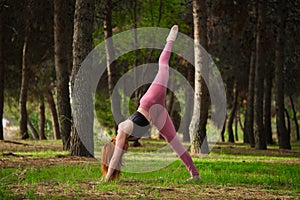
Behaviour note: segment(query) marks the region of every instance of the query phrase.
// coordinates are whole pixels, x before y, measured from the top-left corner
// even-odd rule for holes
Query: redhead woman
[[[169,61],[173,45],[176,39],[178,32],[178,26],[174,24],[166,40],[165,46],[159,58],[159,69],[155,78],[145,94],[140,100],[140,103],[137,111],[126,120],[122,122],[118,125],[118,133],[113,143],[110,143],[103,148],[102,155],[102,167],[104,166],[103,174],[106,181],[113,180],[119,176],[120,172],[121,162],[123,153],[128,149],[128,138],[137,138],[145,129],[149,125],[154,125],[158,130],[184,164],[190,175],[189,181],[201,181],[198,170],[196,168],[189,153],[183,145],[178,137],[173,123],[165,107],[165,103],[168,79],[169,79]]]

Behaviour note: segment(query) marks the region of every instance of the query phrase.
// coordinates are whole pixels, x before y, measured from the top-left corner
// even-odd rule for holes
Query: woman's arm
[[[118,132],[116,139],[116,143],[113,155],[110,161],[109,167],[108,170],[106,177],[106,181],[109,181],[115,169],[120,170],[120,164],[123,153],[124,154],[128,147],[128,144],[126,147],[125,145],[127,137],[126,133],[119,129]]]

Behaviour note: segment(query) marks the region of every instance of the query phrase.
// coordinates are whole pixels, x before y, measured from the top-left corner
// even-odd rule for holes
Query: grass
[[[46,150],[40,152],[32,147],[30,142],[22,148],[19,147],[17,152],[12,152],[18,156],[6,157],[0,157],[1,168],[0,175],[0,199],[108,199],[180,199],[247,199],[251,198],[256,199],[295,199],[300,198],[300,175],[299,158],[300,146],[297,142],[294,150],[283,152],[273,149],[266,151],[258,151],[251,149],[244,145],[218,144],[210,155],[202,158],[194,158],[194,162],[199,170],[203,180],[203,184],[193,184],[185,182],[189,175],[183,164],[177,160],[166,167],[157,171],[142,173],[129,173],[123,172],[120,180],[107,183],[100,182],[101,172],[99,161],[92,159],[86,159],[68,156],[66,152],[53,148],[56,144],[39,143],[39,148]],[[137,148],[142,152],[153,150],[162,144],[145,140],[143,146],[148,149]],[[50,147],[47,151],[45,145]],[[9,165],[14,162],[17,165]]]

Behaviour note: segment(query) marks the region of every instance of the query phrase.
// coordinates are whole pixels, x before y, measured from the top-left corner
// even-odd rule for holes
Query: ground
[[[205,183],[199,184],[186,184],[179,181],[163,182],[152,183],[154,181],[125,174],[119,181],[112,183],[104,183],[98,179],[89,178],[78,180],[74,177],[77,173],[69,175],[67,171],[70,168],[64,168],[66,172],[65,176],[73,181],[62,181],[57,177],[49,172],[46,179],[38,178],[38,176],[45,176],[43,171],[60,166],[70,166],[71,171],[76,171],[75,167],[81,166],[80,171],[91,175],[91,177],[100,172],[100,165],[98,160],[92,158],[74,157],[61,150],[61,143],[57,142],[12,141],[0,141],[0,167],[2,172],[0,174],[0,198],[23,199],[129,199],[231,199],[293,199],[298,198],[294,188],[290,192],[288,186],[278,187],[271,187],[251,184],[227,185],[218,184],[205,180]],[[255,158],[255,162],[259,162],[295,166],[300,164],[299,154],[300,150],[284,151],[273,149],[265,151],[259,151],[260,156]],[[246,156],[255,154],[257,150],[248,148],[241,144],[239,149],[238,145],[222,144],[214,148],[215,153],[208,159],[215,160],[221,159],[226,154],[220,154],[220,152],[231,154],[225,159],[230,159],[240,155]],[[266,159],[265,156],[272,156],[274,159]],[[279,157],[286,156],[286,159],[282,158],[276,159],[277,155]],[[293,184],[300,186],[299,182],[293,182]],[[32,173],[41,172],[35,176]],[[14,195],[5,194],[10,192]],[[8,170],[12,170],[12,172],[5,172]],[[29,180],[30,179],[39,179],[37,180]],[[1,192],[4,193],[1,197]],[[95,172],[92,170],[99,170]]]

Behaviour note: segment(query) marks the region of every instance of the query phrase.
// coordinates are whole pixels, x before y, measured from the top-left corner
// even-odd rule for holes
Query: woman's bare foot
[[[166,40],[167,42],[170,41],[175,41],[178,33],[178,25],[174,25],[171,29],[171,30]]]

